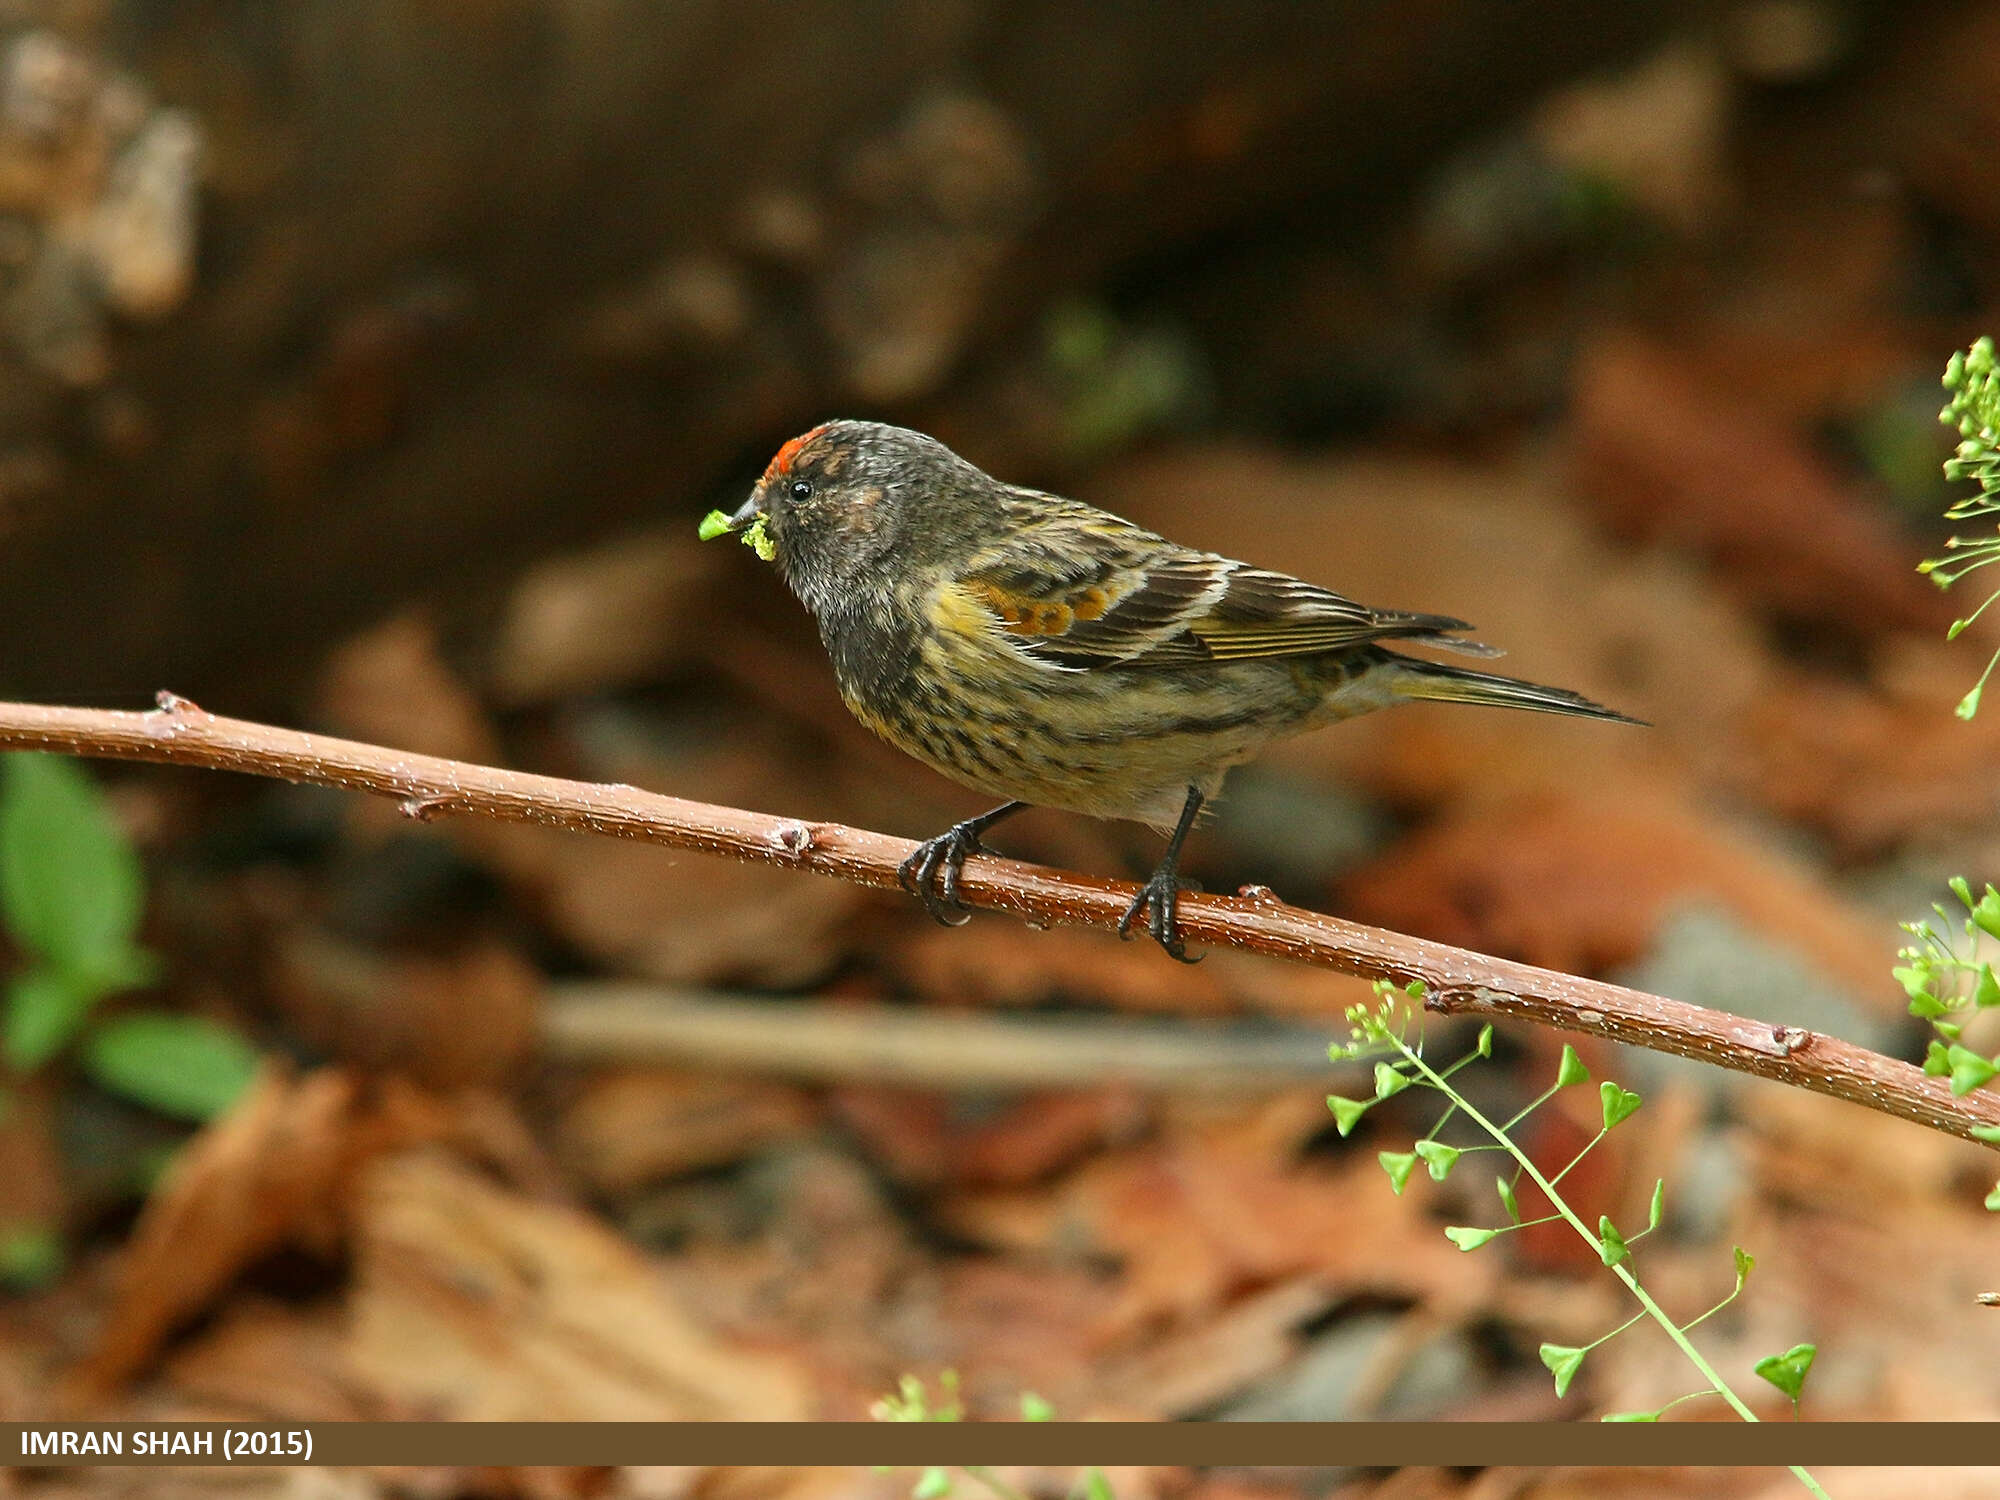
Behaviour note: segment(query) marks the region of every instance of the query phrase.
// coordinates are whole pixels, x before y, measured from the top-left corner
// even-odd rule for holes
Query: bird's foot
[[[1201,955],[1189,956],[1179,935],[1177,920],[1178,898],[1182,885],[1173,862],[1163,862],[1140,888],[1118,923],[1117,931],[1121,939],[1129,940],[1135,923],[1144,912],[1148,932],[1169,956],[1182,963],[1192,964],[1200,961]]]
[[[983,819],[971,819],[956,825],[944,833],[922,843],[898,868],[898,884],[921,901],[928,914],[943,926],[959,926],[970,920],[971,913],[960,897],[960,882],[964,863],[971,855],[985,852],[980,839]]]

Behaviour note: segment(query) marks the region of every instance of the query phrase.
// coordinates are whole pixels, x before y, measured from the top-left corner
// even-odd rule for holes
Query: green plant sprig
[[[2000,940],[2000,892],[1990,882],[1976,899],[1964,877],[1954,877],[1948,884],[1965,912],[1956,916],[1940,903],[1932,903],[1936,919],[1900,924],[1916,942],[1898,949],[1899,963],[1891,972],[1906,994],[1910,1014],[1928,1021],[1936,1034],[1929,1043],[1922,1066],[1927,1075],[1948,1078],[1953,1094],[1962,1096],[1988,1085],[2000,1072],[2000,1054],[1986,1056],[1961,1042],[1964,1014],[2000,1007],[2000,981],[1992,961],[1979,957],[1980,935]],[[1973,1126],[1972,1135],[1983,1142],[2000,1146],[2000,1126]],[[2000,1212],[1999,1182],[1983,1201],[1989,1211]]]
[[[1991,337],[1981,337],[1965,351],[1952,355],[1942,381],[1950,396],[1938,419],[1961,436],[1954,456],[1943,465],[1949,480],[1973,480],[1979,492],[1953,504],[1944,514],[1952,521],[1974,520],[2000,514],[2000,366]],[[2000,559],[2000,533],[1990,537],[1951,536],[1944,545],[1949,555],[1920,562],[1918,571],[1931,577],[1941,589],[1949,589],[1961,578]],[[1956,707],[1958,717],[1968,720],[1976,715],[1984,689],[2000,660],[2000,650],[1996,650],[1977,682]],[[1968,615],[1953,622],[1947,637],[1953,640],[1979,618],[2000,594],[1996,589]]]
[[[23,963],[0,978],[0,1070],[12,1078],[34,1074],[68,1052],[97,1086],[164,1114],[197,1124],[223,1111],[249,1085],[257,1053],[237,1031],[204,1017],[164,1011],[130,1010],[106,1020],[95,1013],[101,1001],[150,983],[160,968],[157,959],[137,942],[145,908],[144,878],[138,854],[112,817],[99,787],[76,762],[52,754],[0,755],[0,922]],[[51,1281],[62,1269],[62,1243],[52,1225],[0,1222],[0,1285],[27,1289]]]
[[[956,1370],[946,1369],[938,1376],[938,1395],[934,1400],[921,1378],[906,1373],[899,1378],[897,1390],[876,1400],[870,1407],[870,1418],[879,1422],[958,1422],[965,1419]],[[952,1468],[932,1466],[922,1469],[911,1490],[911,1500],[947,1500],[956,1486]],[[981,1485],[996,1500],[1031,1500],[1025,1493],[999,1476],[989,1465],[962,1465],[956,1470]],[[1069,1492],[1068,1500],[1116,1500],[1116,1495],[1102,1469],[1090,1466],[1081,1471]],[[1019,1399],[1023,1421],[1044,1422],[1054,1420],[1054,1409],[1043,1397],[1027,1391]]]
[[[1707,1383],[1707,1389],[1686,1394],[1650,1412],[1609,1414],[1606,1421],[1651,1421],[1685,1401],[1714,1393],[1745,1421],[1760,1420],[1689,1338],[1689,1331],[1734,1301],[1743,1291],[1755,1259],[1739,1248],[1734,1251],[1736,1283],[1728,1295],[1686,1324],[1676,1322],[1644,1288],[1631,1266],[1632,1245],[1659,1228],[1664,1212],[1665,1180],[1656,1181],[1645,1229],[1627,1237],[1607,1215],[1592,1230],[1560,1193],[1559,1182],[1642,1104],[1640,1096],[1607,1079],[1599,1085],[1601,1129],[1559,1171],[1546,1175],[1514,1140],[1510,1131],[1560,1091],[1589,1081],[1589,1072],[1573,1048],[1565,1045],[1554,1084],[1504,1124],[1487,1119],[1450,1081],[1464,1066],[1491,1055],[1492,1026],[1483,1026],[1472,1051],[1442,1069],[1426,1060],[1422,1032],[1411,1040],[1412,1013],[1405,1001],[1421,1001],[1425,987],[1418,981],[1401,990],[1385,981],[1376,982],[1376,1003],[1349,1007],[1352,1042],[1332,1046],[1328,1053],[1335,1062],[1376,1058],[1374,1098],[1363,1100],[1329,1096],[1328,1104],[1344,1137],[1374,1105],[1412,1086],[1424,1086],[1443,1094],[1448,1105],[1430,1131],[1407,1152],[1382,1151],[1378,1156],[1395,1192],[1401,1193],[1421,1160],[1434,1180],[1443,1181],[1460,1158],[1474,1150],[1499,1149],[1514,1159],[1514,1175],[1496,1179],[1496,1189],[1510,1222],[1498,1227],[1448,1226],[1443,1232],[1461,1251],[1475,1251],[1500,1236],[1536,1223],[1566,1222],[1641,1305],[1638,1314],[1581,1348],[1544,1343],[1539,1354],[1563,1397],[1589,1352],[1646,1319],[1661,1328]],[[1755,1372],[1791,1396],[1795,1408],[1815,1350],[1801,1346],[1758,1362]],[[1487,1137],[1491,1146],[1453,1147],[1435,1139],[1440,1128],[1460,1115]],[[1514,1187],[1524,1175],[1545,1195],[1554,1212],[1539,1219],[1522,1220]],[[1808,1471],[1793,1465],[1790,1470],[1810,1493],[1825,1500],[1825,1492]]]

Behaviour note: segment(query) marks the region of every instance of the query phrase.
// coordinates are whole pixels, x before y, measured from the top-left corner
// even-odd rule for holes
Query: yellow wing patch
[[[931,595],[928,612],[932,626],[944,637],[991,639],[995,618],[993,611],[972,587],[954,582],[945,584]]]

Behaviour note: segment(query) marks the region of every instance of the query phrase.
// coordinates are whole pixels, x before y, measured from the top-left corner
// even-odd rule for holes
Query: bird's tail
[[[1392,690],[1399,698],[1507,707],[1641,725],[1647,722],[1604,707],[1574,692],[1456,666],[1397,656],[1398,671]]]

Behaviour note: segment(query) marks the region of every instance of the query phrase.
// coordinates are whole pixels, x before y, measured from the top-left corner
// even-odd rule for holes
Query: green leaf
[[[2000,937],[2000,893],[1989,883],[1976,905],[1972,906],[1971,917],[1972,922],[1989,936]]]
[[[1983,690],[1983,684],[1977,685],[1962,698],[1954,710],[1955,715],[1962,720],[1969,721],[1975,717],[1978,711]]]
[[[1589,1081],[1589,1072],[1572,1046],[1565,1043],[1561,1057],[1556,1084],[1558,1089]]]
[[[1993,967],[1990,963],[1981,963],[1978,968],[1973,997],[1975,1006],[1982,1009],[2000,1006],[2000,979],[1996,979]]]
[[[55,1229],[49,1225],[16,1223],[0,1228],[0,1285],[11,1291],[25,1293],[42,1290],[58,1279],[64,1268],[66,1256],[63,1241]]]
[[[1755,1266],[1755,1258],[1740,1247],[1732,1247],[1735,1271],[1735,1293],[1740,1293],[1745,1285]]]
[[[70,972],[42,966],[15,976],[8,982],[3,1035],[0,1046],[8,1065],[19,1073],[37,1069],[67,1045],[91,1009],[108,991],[102,984]]]
[[[1378,1101],[1389,1098],[1409,1087],[1412,1080],[1385,1060],[1375,1063],[1374,1075],[1375,1096]]]
[[[1469,1252],[1483,1246],[1501,1232],[1494,1229],[1458,1226],[1451,1226],[1444,1230],[1446,1237],[1463,1252]]]
[[[950,1494],[953,1486],[952,1477],[948,1469],[941,1467],[929,1467],[924,1470],[911,1490],[912,1500],[939,1500]]]
[[[1971,893],[1969,883],[1964,876],[1952,876],[1947,881],[1948,887],[1970,913],[1976,903]]]
[[[1933,1019],[1949,1014],[1949,1007],[1939,997],[1927,990],[1920,990],[1911,994],[1908,1006],[1908,1014],[1921,1019]]]
[[[703,541],[710,541],[730,533],[733,529],[729,515],[720,509],[710,511],[700,522],[698,528],[698,538]]]
[[[1582,1348],[1543,1343],[1539,1351],[1541,1362],[1553,1373],[1555,1390],[1559,1399],[1565,1396],[1575,1376],[1583,1364],[1587,1351]]]
[[[137,855],[113,821],[98,786],[74,761],[51,754],[10,754],[0,758],[0,910],[14,938],[57,969],[101,975],[125,973],[131,966],[127,958],[143,912],[143,880]]]
[[[1476,1054],[1482,1058],[1490,1058],[1492,1054],[1492,1048],[1494,1028],[1490,1022],[1482,1026],[1477,1038],[1475,1049]]]
[[[1970,1133],[1974,1139],[1990,1144],[2000,1145],[2000,1125],[1976,1125],[1971,1128]]]
[[[1511,1221],[1516,1224],[1521,1223],[1521,1215],[1514,1186],[1505,1177],[1496,1177],[1496,1188],[1501,1202]]]
[[[1103,1470],[1097,1467],[1092,1467],[1086,1470],[1085,1479],[1085,1488],[1086,1500],[1116,1500],[1115,1492]]]
[[[1599,1420],[1608,1423],[1655,1423],[1660,1420],[1661,1412],[1657,1411],[1648,1412],[1625,1412],[1604,1414]]]
[[[1816,1345],[1799,1343],[1783,1354],[1767,1356],[1753,1366],[1754,1373],[1773,1385],[1789,1397],[1796,1411],[1801,1398],[1803,1386],[1816,1354]]]
[[[1417,1158],[1413,1152],[1405,1153],[1383,1151],[1378,1154],[1378,1161],[1390,1178],[1394,1192],[1401,1195],[1414,1169]]]
[[[1415,1154],[1424,1161],[1433,1181],[1444,1181],[1461,1155],[1460,1149],[1432,1140],[1423,1140],[1415,1143]]]
[[[1662,1221],[1664,1208],[1664,1178],[1657,1179],[1649,1207],[1647,1233],[1656,1230]]]
[[[1609,1216],[1601,1216],[1598,1230],[1600,1259],[1608,1267],[1614,1266],[1629,1258],[1630,1252],[1626,1241]]]
[[[1029,1422],[1047,1422],[1053,1420],[1055,1415],[1053,1406],[1044,1398],[1034,1392],[1023,1392],[1020,1398],[1020,1407],[1023,1420]]]
[[[237,1031],[206,1018],[162,1012],[140,1012],[117,1017],[92,1031],[80,1056],[85,1070],[101,1087],[168,1115],[201,1123],[225,1111],[249,1085],[257,1065],[257,1053]]]
[[[1902,987],[1907,995],[1913,1002],[1926,999],[1936,1002],[1937,998],[1933,992],[1934,965],[1925,957],[1919,963],[1892,968],[1892,975]]]
[[[1362,1101],[1329,1094],[1326,1101],[1335,1118],[1338,1134],[1343,1138],[1349,1135],[1374,1101]]]
[[[1951,1067],[1945,1043],[1933,1039],[1928,1045],[1922,1067],[1923,1073],[1933,1076],[1944,1076],[1950,1073]]]
[[[1603,1128],[1608,1131],[1627,1118],[1640,1107],[1642,1100],[1638,1094],[1624,1089],[1614,1082],[1606,1081],[1600,1087]]]
[[[2000,1212],[2000,1182],[1995,1187],[1983,1201],[1986,1209],[1991,1212]]]
[[[2000,1069],[1993,1061],[1962,1045],[1954,1044],[1947,1049],[1947,1061],[1950,1067],[1950,1084],[1953,1095],[1963,1095],[1981,1087],[1992,1079]]]

